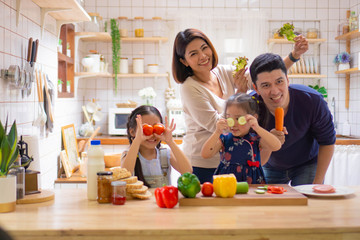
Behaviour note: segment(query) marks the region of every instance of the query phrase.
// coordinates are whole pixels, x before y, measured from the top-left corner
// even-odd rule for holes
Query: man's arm
[[[318,158],[317,163],[317,167],[315,177],[313,183],[314,184],[323,184],[323,183],[325,176],[327,170],[333,155],[334,151],[334,145],[320,145],[319,148]]]

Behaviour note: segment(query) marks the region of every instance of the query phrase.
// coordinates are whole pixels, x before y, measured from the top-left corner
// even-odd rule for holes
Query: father
[[[265,53],[255,58],[250,67],[250,73],[255,90],[259,98],[266,105],[266,109],[270,112],[267,123],[265,127],[280,139],[283,144],[279,151],[265,153],[266,157],[264,163],[269,156],[267,163],[263,167],[266,179],[268,183],[289,183],[293,186],[304,184],[322,184],[329,164],[333,155],[334,149],[334,144],[336,139],[332,116],[321,94],[306,86],[294,84],[289,85],[289,80],[287,76],[287,70],[281,57],[275,54],[269,53]],[[276,107],[282,107],[285,113],[284,122],[284,131],[278,131],[274,129],[275,123],[274,114]]]

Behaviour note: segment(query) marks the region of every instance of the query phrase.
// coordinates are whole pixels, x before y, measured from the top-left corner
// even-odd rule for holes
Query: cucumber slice
[[[260,186],[256,188],[262,190],[267,190],[268,188],[268,186],[266,185],[264,186]]]
[[[241,125],[245,125],[247,122],[244,116],[242,116],[238,119],[238,123]]]
[[[254,193],[260,194],[264,194],[267,192],[264,190],[258,189],[254,191],[256,192]]]
[[[227,118],[227,123],[229,127],[233,127],[235,124],[235,122],[233,118]]]

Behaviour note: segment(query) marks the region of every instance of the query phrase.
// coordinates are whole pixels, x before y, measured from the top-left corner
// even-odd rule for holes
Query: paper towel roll
[[[40,157],[39,144],[39,140],[38,136],[32,135],[23,135],[23,141],[25,141],[27,143],[28,147],[28,155],[29,157],[33,157],[34,160],[30,163],[30,165],[28,169],[36,171],[40,171],[41,170],[40,165]]]

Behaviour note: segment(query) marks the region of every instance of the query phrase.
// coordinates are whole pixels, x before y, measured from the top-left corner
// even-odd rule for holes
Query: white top
[[[144,177],[145,176],[150,176],[163,175],[162,169],[161,168],[160,153],[158,148],[156,148],[156,158],[149,160],[145,159],[139,152],[139,157],[141,164]],[[167,152],[168,165],[169,167],[167,173],[168,179],[169,177],[171,173],[170,154],[170,150],[166,148]],[[170,183],[170,179],[167,180],[169,180]]]
[[[230,66],[219,65],[211,71],[217,76],[223,95],[221,99],[205,87],[191,77],[188,77],[184,83],[180,85],[180,90],[184,113],[185,114],[186,134],[183,140],[183,151],[191,161],[193,167],[216,168],[220,161],[220,157],[218,153],[214,157],[207,159],[201,158],[201,149],[206,140],[209,138],[216,128],[216,123],[223,113],[225,106],[226,100],[235,93],[235,88],[232,75],[233,68]]]

